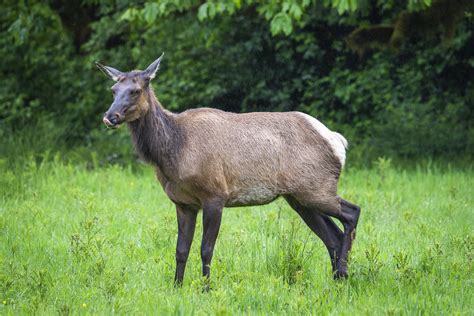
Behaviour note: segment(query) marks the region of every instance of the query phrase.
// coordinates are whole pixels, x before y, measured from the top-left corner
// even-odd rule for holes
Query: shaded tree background
[[[160,100],[167,109],[177,111],[206,106],[232,111],[303,111],[319,118],[332,129],[342,132],[352,144],[354,160],[368,160],[381,155],[403,158],[447,158],[472,157],[474,150],[473,110],[474,100],[474,42],[472,14],[467,12],[456,28],[455,36],[448,43],[441,41],[439,35],[423,36],[407,42],[397,51],[391,49],[370,51],[362,60],[347,47],[345,39],[356,27],[378,24],[392,24],[402,10],[422,10],[432,4],[430,0],[391,1],[373,0],[213,1],[174,0],[129,2],[124,0],[24,1],[5,0],[1,6],[0,27],[0,139],[11,144],[0,149],[2,156],[20,147],[22,143],[37,150],[68,149],[101,150],[105,156],[114,152],[125,158],[130,154],[126,133],[122,131],[119,137],[111,136],[101,124],[102,114],[113,100],[108,88],[111,84],[93,65],[96,60],[122,70],[143,69],[164,51],[165,58],[154,87]]]

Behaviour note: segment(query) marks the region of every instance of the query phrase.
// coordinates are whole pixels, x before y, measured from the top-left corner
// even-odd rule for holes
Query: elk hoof
[[[334,280],[346,279],[348,278],[348,274],[346,270],[338,270],[334,272]]]

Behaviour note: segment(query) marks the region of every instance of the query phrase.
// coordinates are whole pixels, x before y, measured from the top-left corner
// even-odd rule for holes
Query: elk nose
[[[116,125],[118,123],[118,119],[117,116],[113,116],[112,118],[111,116],[110,122],[114,125]]]
[[[113,127],[120,123],[120,115],[119,117],[118,113],[109,113],[111,114],[106,114],[103,119],[104,124],[109,127]]]

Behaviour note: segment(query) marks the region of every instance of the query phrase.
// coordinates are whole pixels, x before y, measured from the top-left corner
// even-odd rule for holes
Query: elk
[[[176,256],[175,285],[182,284],[186,264],[193,238],[198,211],[202,209],[203,231],[201,247],[202,269],[203,276],[209,281],[211,261],[224,207],[251,206],[267,204],[282,196],[300,216],[310,229],[322,240],[328,250],[335,279],[347,277],[347,260],[353,241],[361,208],[337,196],[338,178],[344,165],[347,141],[341,134],[331,131],[315,118],[300,112],[259,112],[238,114],[209,108],[191,109],[178,114],[165,110],[155,96],[150,81],[156,76],[163,54],[143,71],[122,72],[116,69],[96,63],[99,69],[116,82],[111,88],[114,96],[113,102],[103,118],[104,125],[114,129],[126,121],[135,147],[140,157],[155,168],[157,178],[169,198],[176,206],[178,229]],[[332,216],[342,223],[343,231],[333,222]]]

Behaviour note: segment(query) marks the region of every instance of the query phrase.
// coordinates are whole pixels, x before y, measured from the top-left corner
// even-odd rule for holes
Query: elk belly
[[[241,189],[230,194],[226,204],[227,207],[242,206],[263,205],[271,202],[277,198],[279,195],[272,190],[264,186],[255,186],[251,187],[248,187],[244,189]]]

